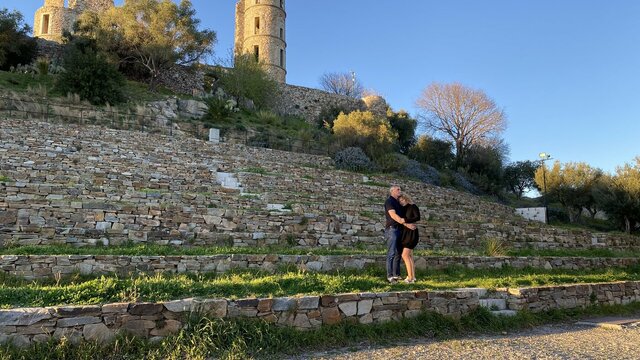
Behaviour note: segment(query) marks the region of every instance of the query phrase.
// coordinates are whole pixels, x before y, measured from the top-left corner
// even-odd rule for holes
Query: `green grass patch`
[[[348,248],[336,248],[332,247],[320,248],[298,248],[287,246],[239,247],[228,246],[186,247],[127,243],[123,245],[104,247],[76,247],[69,245],[48,245],[12,246],[0,248],[0,255],[104,255],[153,256],[195,256],[237,254],[268,254],[291,255],[386,255],[387,249],[382,246],[372,248],[361,244]],[[619,258],[626,257],[631,258],[640,257],[640,251],[622,251],[606,249],[578,250],[565,249],[547,250],[522,249],[520,250],[508,250],[505,255],[519,257],[596,257]],[[417,249],[413,252],[415,256],[487,256],[482,248],[477,250],[452,248],[433,250]],[[360,216],[368,216],[366,210]],[[245,195],[246,199],[254,196]]]
[[[0,182],[9,182],[13,181],[8,177],[3,175],[1,176],[0,177]]]
[[[430,312],[425,312],[414,318],[378,324],[365,325],[346,322],[307,331],[301,331],[260,321],[244,319],[210,319],[194,316],[189,319],[189,324],[177,334],[155,342],[120,335],[113,344],[103,346],[87,342],[75,345],[67,341],[36,344],[24,349],[7,346],[0,347],[0,358],[7,359],[97,359],[206,359],[210,358],[231,359],[265,358],[276,359],[291,355],[299,355],[305,352],[348,347],[366,344],[377,345],[389,345],[415,338],[428,338],[445,339],[480,333],[494,333],[524,329],[541,324],[574,321],[595,315],[639,314],[640,302],[622,306],[599,306],[573,310],[561,310],[539,313],[521,312],[513,317],[498,317],[481,308],[457,320]]]
[[[272,273],[255,270],[236,270],[222,274],[209,273],[205,274],[137,274],[126,277],[118,276],[83,277],[78,275],[57,279],[30,281],[8,275],[2,275],[0,289],[0,307],[37,307],[67,304],[95,304],[134,301],[165,301],[193,297],[219,298],[276,297],[284,296],[332,294],[354,292],[379,292],[432,289],[447,290],[464,287],[482,287],[492,289],[504,287],[516,287],[640,280],[640,267],[624,269],[608,269],[588,271],[566,271],[535,269],[514,270],[508,269],[471,270],[458,267],[453,267],[443,270],[417,271],[418,282],[411,284],[389,284],[386,280],[385,270],[381,268],[371,268],[363,270],[348,270],[332,273],[303,272],[291,266]]]

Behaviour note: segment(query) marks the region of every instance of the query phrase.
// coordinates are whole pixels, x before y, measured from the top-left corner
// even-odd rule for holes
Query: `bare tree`
[[[416,103],[421,112],[418,119],[427,130],[443,135],[451,140],[455,147],[457,164],[461,164],[469,148],[473,145],[489,145],[496,142],[500,135],[506,128],[507,123],[505,113],[481,90],[471,89],[459,83],[445,84],[433,83],[426,88]]]
[[[320,80],[320,84],[325,91],[341,95],[343,95],[355,98],[361,98],[364,93],[364,86],[355,78],[355,73],[351,72],[352,73],[326,73],[321,76]]]

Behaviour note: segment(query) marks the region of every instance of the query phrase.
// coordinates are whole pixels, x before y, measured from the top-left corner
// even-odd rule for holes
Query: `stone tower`
[[[33,32],[33,36],[48,40],[58,42],[62,42],[62,35],[64,30],[71,30],[76,18],[84,11],[102,12],[114,6],[114,0],[44,0],[44,6],[37,10],[34,17]],[[68,6],[64,3],[68,2]]]
[[[285,23],[286,17],[285,0],[238,0],[236,8],[235,47],[234,52],[235,56],[249,53],[265,66],[267,73],[275,80],[282,83],[286,83],[286,56]]]

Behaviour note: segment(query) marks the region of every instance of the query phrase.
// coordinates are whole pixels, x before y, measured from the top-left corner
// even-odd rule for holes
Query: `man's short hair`
[[[401,187],[398,185],[392,185],[389,190],[390,193],[396,188],[401,190]]]

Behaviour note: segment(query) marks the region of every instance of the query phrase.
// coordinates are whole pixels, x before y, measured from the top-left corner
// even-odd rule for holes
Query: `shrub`
[[[219,68],[218,71],[220,85],[225,91],[240,100],[245,99],[249,99],[259,108],[268,108],[273,95],[278,89],[278,83],[272,80],[269,76],[260,63],[256,62],[252,55],[246,54],[235,58],[234,64],[233,68],[225,69]]]
[[[330,107],[325,107],[321,109],[321,111],[316,120],[317,128],[324,128],[330,130],[333,128],[334,123],[335,119],[342,113],[347,114],[351,111],[345,107],[339,106],[328,106]]]
[[[397,132],[393,130],[388,120],[383,118],[376,117],[373,113],[369,112],[354,111],[347,115],[341,113],[335,121],[333,128],[334,135],[341,147],[361,147],[369,157],[377,157],[387,153],[391,152],[391,146],[397,139]]]
[[[496,256],[505,256],[507,252],[505,244],[501,239],[494,238],[490,238],[484,240],[482,244],[483,248],[484,255],[493,257]]]
[[[238,111],[237,104],[234,100],[226,100],[215,96],[207,99],[206,101],[208,108],[207,113],[204,118],[205,121],[216,122],[223,122],[229,119],[231,115]]]
[[[379,170],[387,173],[398,172],[405,168],[407,163],[407,158],[397,153],[390,152],[382,155],[374,159],[378,169]]]
[[[375,166],[360,147],[348,147],[337,152],[334,157],[334,161],[337,168],[342,169],[352,170],[359,171],[366,171],[370,172],[375,170]]]
[[[124,85],[124,77],[118,72],[116,67],[108,62],[103,56],[88,48],[83,51],[72,47],[69,50],[64,59],[64,65],[66,69],[73,69],[73,71],[68,71],[60,75],[56,84],[56,88],[63,93],[72,93],[80,95],[81,98],[90,102],[95,105],[102,105],[106,103],[115,104],[124,100],[122,89]]]
[[[404,176],[417,179],[425,183],[440,186],[440,175],[438,171],[434,168],[430,166],[421,164],[415,160],[407,160],[402,168],[399,173]]]
[[[31,30],[29,26],[23,23],[24,18],[20,12],[16,11],[11,12],[7,9],[0,9],[0,70],[8,70],[21,64],[30,64],[36,56],[37,50],[37,41],[29,36]]]
[[[421,135],[418,139],[415,145],[410,148],[408,153],[409,157],[423,163],[434,167],[438,169],[444,169],[448,167],[453,163],[454,157],[452,150],[453,148],[451,143],[443,140],[433,138],[426,135]]]

